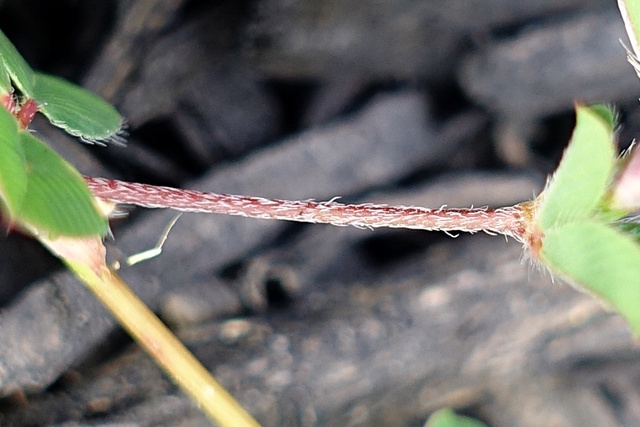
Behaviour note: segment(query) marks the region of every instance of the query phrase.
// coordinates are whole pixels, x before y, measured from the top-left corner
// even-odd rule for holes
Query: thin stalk
[[[422,207],[393,206],[370,204],[343,204],[332,201],[323,202],[309,201],[293,201],[236,195],[220,194],[126,182],[101,178],[84,177],[94,196],[117,203],[130,204],[148,208],[167,208],[187,212],[214,213],[265,219],[274,219],[313,223],[325,223],[340,226],[349,225],[362,228],[374,228],[381,227],[444,231],[449,233],[457,231],[473,233],[483,231],[489,234],[499,234],[511,237],[521,242],[525,240],[528,206],[522,205],[495,209],[479,208],[460,209],[450,208],[431,209]]]
[[[209,417],[222,427],[253,427],[259,425],[239,404],[210,374],[184,346],[129,288],[118,276],[104,265],[98,268],[92,268],[81,262],[74,262],[67,258],[62,258],[69,267],[103,303],[122,325],[178,384],[188,393]]]

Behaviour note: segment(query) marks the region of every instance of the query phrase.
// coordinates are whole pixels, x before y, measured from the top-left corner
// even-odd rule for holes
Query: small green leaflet
[[[430,416],[425,427],[486,427],[486,424],[472,418],[458,415],[452,410],[448,408],[444,408],[437,411]]]
[[[48,238],[60,235],[70,236],[105,235],[108,230],[107,220],[99,211],[83,179],[75,169],[45,144],[27,132],[19,130],[17,118],[5,109],[0,107],[0,199],[3,209],[14,222],[26,226],[32,231],[46,234]],[[97,96],[61,79],[34,72],[3,33],[0,30],[0,95],[11,95],[13,83],[25,97],[32,98],[40,105],[41,110],[51,121],[71,134],[88,141],[102,141],[117,137],[122,125],[122,118],[113,107]]]
[[[610,187],[615,185],[616,168],[623,164],[615,159],[616,149],[614,143],[614,116],[609,109],[578,106],[576,110],[577,122],[571,141],[558,168],[541,197],[541,201],[535,221],[543,235],[541,248],[538,255],[541,261],[562,277],[608,302],[628,320],[634,333],[640,334],[640,247],[637,224],[618,222],[627,212],[613,209],[611,205]]]
[[[26,131],[19,132],[27,164],[27,188],[17,222],[22,223],[39,233],[43,233],[51,238],[61,235],[70,237],[96,235],[105,236],[108,230],[108,223],[106,217],[100,213],[93,198],[80,174],[68,163],[44,143]]]
[[[16,118],[0,105],[0,200],[6,213],[10,220],[14,220],[20,208],[27,189],[27,176],[25,159],[19,135],[18,124]]]
[[[542,195],[541,203],[537,211],[537,223],[542,231],[546,231],[569,222],[586,218],[593,214],[605,193],[613,172],[615,163],[615,148],[613,142],[613,128],[611,123],[604,118],[601,105],[596,110],[585,106],[577,106],[576,111],[576,126],[569,145],[564,154],[561,162]]]
[[[19,53],[15,47],[1,30],[0,32],[0,57],[4,65],[5,72],[9,74],[15,85],[23,94],[32,98],[34,82],[34,73],[31,68]]]
[[[96,95],[62,79],[33,71],[7,37],[0,30],[0,92],[11,93],[11,81],[26,97],[34,99],[40,106],[40,111],[55,125],[63,129],[70,134],[89,142],[117,141],[121,139],[120,135],[123,125],[123,119],[114,107]]]
[[[546,234],[540,255],[541,260],[561,275],[571,281],[582,285],[611,304],[627,319],[636,335],[640,335],[640,246],[636,240],[607,225],[595,222],[579,221],[551,230]]]
[[[40,73],[35,73],[35,81],[33,97],[40,105],[40,111],[55,125],[61,128],[70,134],[89,142],[97,142],[118,139],[123,125],[123,119],[114,107],[96,95],[76,85],[59,78]]]

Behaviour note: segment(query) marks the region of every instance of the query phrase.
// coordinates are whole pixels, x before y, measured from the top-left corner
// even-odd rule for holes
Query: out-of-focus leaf
[[[20,140],[24,150],[27,167],[27,188],[23,203],[17,221],[26,224],[30,230],[51,238],[58,236],[86,236],[95,235],[104,236],[108,230],[107,220],[99,211],[95,201],[80,174],[68,163],[50,148],[28,132],[22,131],[20,135]]]
[[[20,140],[17,120],[5,109],[0,106],[0,200],[10,220],[13,220],[19,210],[26,192],[27,184],[27,176],[25,158]]]
[[[540,253],[541,260],[553,270],[565,278],[606,301],[626,318],[635,334],[640,334],[640,246],[636,240],[611,226],[596,222],[579,221],[550,230],[546,233]]]
[[[33,94],[34,78],[34,72],[24,59],[19,53],[15,47],[2,31],[0,31],[0,57],[4,65],[5,70],[7,71],[17,88],[25,95],[31,98]]]
[[[40,104],[40,111],[55,125],[63,129],[70,134],[89,142],[96,142],[114,140],[118,140],[123,124],[123,118],[114,107],[96,95],[76,85],[59,78],[36,72],[33,98]]]
[[[451,409],[446,408],[437,411],[431,415],[425,426],[426,427],[487,427],[486,424],[472,418],[458,415]]]
[[[615,163],[615,150],[613,142],[613,129],[610,123],[603,119],[601,108],[597,111],[585,106],[577,106],[576,111],[576,125],[570,142],[556,171],[552,177],[541,197],[541,201],[537,211],[536,222],[542,231],[546,231],[558,226],[589,217],[593,212],[604,195],[612,174]]]

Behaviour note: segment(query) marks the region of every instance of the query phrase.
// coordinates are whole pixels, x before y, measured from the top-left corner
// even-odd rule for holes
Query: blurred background
[[[359,0],[222,0],[214,2],[189,0],[33,1],[0,0],[0,27],[34,68],[72,80],[111,101],[127,119],[128,145],[88,145],[72,139],[39,118],[32,128],[84,174],[219,192],[291,199],[340,200],[439,207],[504,206],[534,198],[557,164],[574,128],[574,103],[605,102],[619,109],[621,150],[640,133],[640,82],[625,58],[626,35],[615,2],[599,0]],[[159,257],[121,271],[124,278],[256,418],[266,426],[421,426],[433,411],[447,405],[494,426],[619,426],[640,425],[640,350],[622,319],[537,266],[516,242],[485,235],[450,237],[442,233],[354,229],[193,214],[180,217]],[[16,233],[5,233],[0,242],[0,420],[1,426],[210,425],[196,407],[137,349],[94,298],[36,243]],[[114,238],[108,241],[110,260],[117,261],[153,246],[175,213],[121,207],[124,215],[112,221]]]

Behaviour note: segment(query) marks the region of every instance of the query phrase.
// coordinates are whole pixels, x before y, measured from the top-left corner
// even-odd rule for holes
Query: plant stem
[[[481,231],[491,234],[501,234],[521,241],[525,241],[527,208],[523,205],[493,209],[479,208],[459,209],[411,207],[368,204],[347,205],[335,202],[293,201],[236,195],[220,194],[126,182],[101,178],[84,177],[94,196],[117,203],[130,204],[148,208],[167,208],[188,212],[215,213],[265,219],[274,219],[314,223],[325,223],[340,226],[349,225],[362,228],[390,227],[450,232],[459,231],[473,233]]]
[[[209,417],[222,427],[254,427],[259,425],[222,386],[210,374],[198,361],[116,274],[103,265],[96,269],[92,268],[81,262],[75,262],[67,258],[63,258],[67,265],[97,296],[116,318],[119,322],[157,362],[195,401]]]

